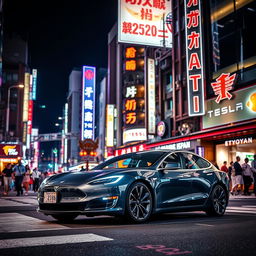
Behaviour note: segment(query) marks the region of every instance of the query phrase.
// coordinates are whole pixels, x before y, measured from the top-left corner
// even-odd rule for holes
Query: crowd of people
[[[245,195],[249,195],[251,194],[249,190],[250,186],[254,184],[253,192],[256,197],[256,185],[255,187],[256,179],[256,153],[254,156],[254,160],[251,161],[251,166],[249,163],[249,159],[247,158],[244,159],[244,163],[240,164],[241,160],[239,156],[236,157],[236,161],[235,162],[231,161],[229,166],[227,166],[227,161],[224,161],[222,166],[221,166],[220,170],[225,172],[228,173],[229,178],[231,182],[230,191],[232,195],[237,195],[241,194]]]
[[[39,168],[34,168],[32,171],[27,164],[25,167],[20,159],[17,164],[13,166],[12,164],[8,163],[2,173],[0,181],[4,188],[3,193],[4,197],[5,195],[6,197],[11,190],[15,190],[17,192],[16,196],[18,196],[23,195],[23,191],[25,190],[24,195],[28,195],[29,190],[34,190],[32,191],[37,192],[40,184],[47,175],[47,173],[42,173],[37,169]]]

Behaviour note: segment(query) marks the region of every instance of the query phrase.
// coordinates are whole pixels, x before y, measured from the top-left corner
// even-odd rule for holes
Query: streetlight
[[[9,123],[10,107],[10,90],[13,88],[24,88],[24,85],[20,84],[21,85],[14,85],[9,87],[8,90],[7,105],[6,120],[6,135],[8,134],[9,130]]]

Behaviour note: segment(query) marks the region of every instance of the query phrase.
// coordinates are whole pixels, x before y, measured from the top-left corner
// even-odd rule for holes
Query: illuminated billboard
[[[24,86],[24,90],[23,107],[23,122],[27,122],[28,120],[29,101],[30,84],[30,75],[29,73],[25,73]]]
[[[96,69],[95,67],[87,66],[83,66],[83,70],[82,75],[83,75],[82,82],[82,123],[81,136],[81,140],[90,139],[94,140],[94,125],[95,119],[94,121],[95,115],[95,91],[96,73]]]
[[[33,69],[32,72],[32,89],[31,98],[32,100],[36,100],[36,96],[37,82],[37,69]]]
[[[148,75],[147,73],[148,79],[148,85],[147,83],[148,89],[148,133],[151,134],[155,134],[156,130],[156,118],[155,95],[155,63],[154,59],[150,59],[149,57],[148,62]]]
[[[202,44],[202,40],[201,17],[201,4],[200,0],[192,1],[194,0],[184,0],[185,7],[185,11],[186,19],[185,17],[186,47],[186,59],[187,81],[188,105],[188,112],[189,116],[200,116],[204,115],[205,111],[204,106],[204,77],[203,62],[202,51],[203,53]]]
[[[114,105],[112,104],[107,104],[107,108],[106,123],[106,146],[109,147],[113,147],[114,145]]]
[[[172,47],[172,22],[171,5],[171,1],[165,0],[161,0],[157,1],[153,0],[148,0],[144,1],[138,0],[119,0],[118,11],[118,41],[124,43],[138,44],[159,47]]]

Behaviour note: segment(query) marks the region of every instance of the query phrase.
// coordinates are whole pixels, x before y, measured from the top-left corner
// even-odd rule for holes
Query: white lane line
[[[200,223],[196,223],[195,225],[202,226],[210,227],[214,227],[214,225],[204,224]]]
[[[226,212],[231,213],[245,213],[256,214],[256,212],[255,211],[241,210],[231,210],[227,209]]]
[[[248,210],[255,211],[256,214],[256,209],[249,207],[227,207],[227,210]]]
[[[32,217],[17,213],[0,213],[0,233],[9,232],[25,232],[28,230],[38,231],[43,230],[52,230],[69,229],[69,227],[53,223],[50,223],[44,220],[42,220]]]
[[[77,243],[94,242],[105,241],[109,241],[113,240],[113,239],[102,236],[97,235],[90,233],[87,234],[72,235],[52,236],[43,237],[23,238],[2,240],[0,240],[0,249],[18,248],[23,247],[41,246],[50,245],[70,244]]]
[[[242,205],[242,207],[245,207],[256,208],[256,205]]]

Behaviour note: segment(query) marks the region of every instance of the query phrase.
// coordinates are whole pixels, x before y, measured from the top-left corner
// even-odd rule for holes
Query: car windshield
[[[144,168],[149,167],[153,165],[157,162],[157,160],[161,158],[161,157],[166,153],[157,151],[155,152],[142,152],[126,154],[121,156],[115,157],[93,168],[93,170],[107,169],[128,168]]]

